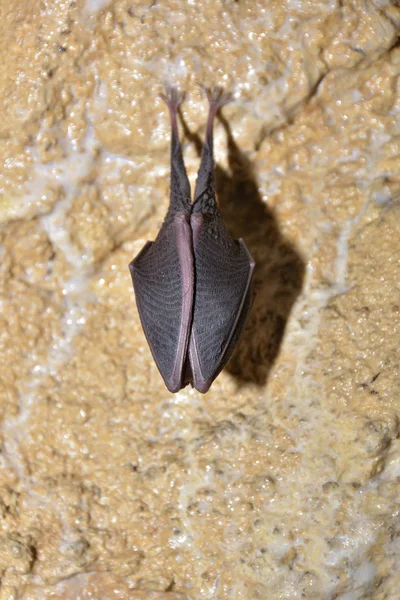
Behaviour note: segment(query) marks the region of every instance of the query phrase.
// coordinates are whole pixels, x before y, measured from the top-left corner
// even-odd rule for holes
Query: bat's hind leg
[[[180,146],[177,122],[177,113],[178,109],[182,102],[184,98],[183,92],[179,91],[177,87],[173,85],[166,86],[164,93],[159,94],[168,107],[170,114],[171,125],[172,135],[172,141],[173,147]]]
[[[184,94],[178,90],[176,86],[173,85],[165,87],[165,93],[159,95],[168,107],[170,115],[171,127],[171,185],[170,206],[167,215],[171,216],[180,211],[189,212],[191,203],[190,195],[190,186],[183,159],[181,144],[179,138],[177,115],[178,109],[184,98]]]
[[[213,144],[213,126],[215,117],[221,107],[233,99],[230,93],[224,92],[223,88],[215,86],[211,88],[202,88],[205,92],[209,102],[209,108],[206,132],[205,142],[203,147],[200,166],[195,189],[193,212],[214,212],[215,208],[214,176],[213,175],[214,167]]]

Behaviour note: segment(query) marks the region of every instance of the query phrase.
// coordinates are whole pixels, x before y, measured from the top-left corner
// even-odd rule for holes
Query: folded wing
[[[228,236],[218,211],[209,220],[199,213],[192,215],[191,221],[193,233],[196,282],[192,327],[189,348],[190,361],[193,375],[193,386],[201,392],[206,392],[215,378],[229,360],[242,329],[251,304],[251,278],[255,263],[242,240],[233,240]]]
[[[155,242],[148,242],[136,258],[130,263],[130,267],[137,304],[142,326],[155,361],[168,389],[173,393],[182,388],[183,371],[187,350],[192,312],[194,281],[191,233],[187,214],[180,213],[163,225]]]

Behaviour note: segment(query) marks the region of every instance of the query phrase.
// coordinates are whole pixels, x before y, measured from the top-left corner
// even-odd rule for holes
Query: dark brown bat
[[[170,204],[163,224],[155,241],[147,242],[139,254],[129,265],[142,326],[155,361],[168,389],[175,393],[190,383],[201,393],[205,393],[230,358],[238,340],[251,304],[251,279],[255,264],[242,239],[234,241],[228,234],[216,203],[214,187],[213,124],[217,111],[231,98],[218,87],[208,92],[209,108],[207,128],[195,190],[193,204],[191,200],[190,186],[183,160],[177,125],[177,111],[182,99],[176,88],[171,86],[163,98],[169,108],[171,123],[171,179]]]

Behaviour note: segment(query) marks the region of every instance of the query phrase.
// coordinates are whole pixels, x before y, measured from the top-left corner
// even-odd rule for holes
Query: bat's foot
[[[165,103],[168,107],[171,113],[176,115],[178,109],[184,98],[184,93],[179,90],[175,85],[165,85],[165,92],[160,94],[160,96]]]
[[[200,85],[201,88],[205,93],[209,102],[210,110],[214,110],[213,111],[215,115],[221,107],[233,100],[233,94],[229,92],[225,92],[221,86],[213,86],[210,88]]]
[[[213,125],[214,119],[221,107],[233,100],[233,95],[229,92],[224,92],[223,88],[219,86],[213,86],[210,88],[200,85],[201,88],[205,93],[209,102],[209,110],[206,133],[206,139],[209,145],[212,146],[212,135]]]

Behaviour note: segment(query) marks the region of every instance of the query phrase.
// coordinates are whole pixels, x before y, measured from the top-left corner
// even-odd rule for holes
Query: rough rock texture
[[[0,223],[1,259],[0,394],[0,599],[239,600],[316,599],[397,600],[400,587],[400,374],[399,370],[400,252],[400,7],[390,0],[152,1],[0,0]],[[257,263],[254,307],[241,343],[230,364],[204,397],[189,389],[173,396],[166,390],[152,360],[139,323],[127,265],[148,239],[154,239],[168,204],[169,128],[167,112],[158,96],[164,81],[173,81],[188,92],[180,123],[190,179],[194,182],[208,106],[195,84],[218,83],[235,92],[237,101],[225,108],[216,129],[217,187],[222,212],[234,237],[243,237]]]

